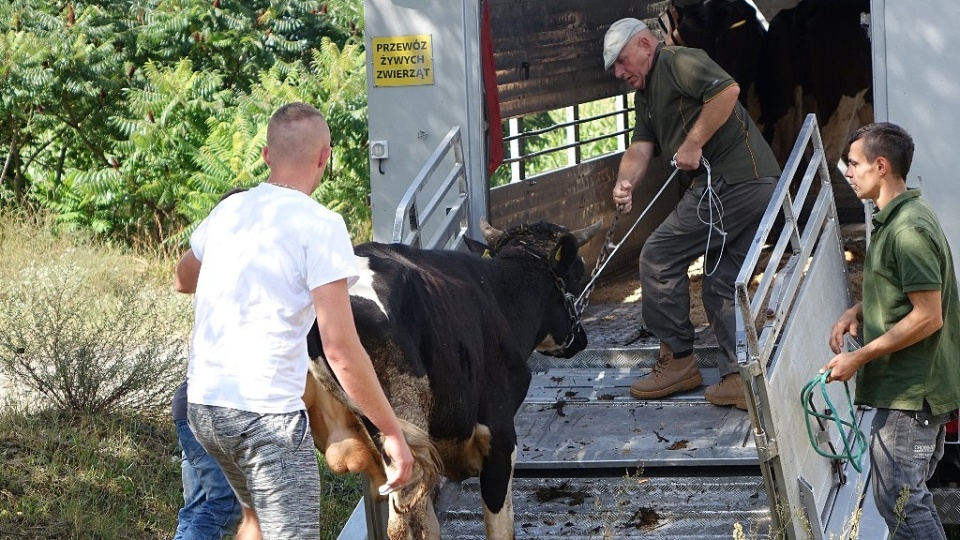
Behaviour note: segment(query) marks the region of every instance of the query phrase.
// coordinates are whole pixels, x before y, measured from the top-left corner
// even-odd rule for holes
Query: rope
[[[707,186],[698,205],[698,219],[708,227],[707,238],[704,254],[704,271],[707,276],[713,275],[718,265],[725,246],[727,233],[723,229],[722,217],[723,209],[718,197],[712,187],[712,173],[710,165],[706,158],[701,156],[701,163],[707,174]],[[604,243],[595,266],[591,274],[591,279],[576,300],[575,305],[578,313],[582,314],[589,302],[589,297],[593,290],[597,279],[608,263],[645,216],[680,170],[676,164],[676,154],[670,164],[675,168],[656,194],[637,218],[634,223],[618,243],[613,246],[613,250],[608,253],[614,230],[620,218],[622,206],[618,204],[617,213],[613,223],[607,232]],[[719,255],[713,269],[707,271],[707,255],[710,249],[711,236],[716,231],[722,238]],[[706,220],[699,214],[705,198],[708,209],[708,217]]]
[[[723,229],[723,207],[719,197],[712,185],[712,172],[709,162],[701,156],[701,164],[705,168],[707,176],[707,186],[698,202],[697,211],[697,217],[707,228],[707,239],[703,257],[703,267],[704,275],[708,277],[713,275],[719,266],[725,247],[728,233]],[[708,271],[708,256],[714,231],[721,236],[721,243],[716,261],[712,269]],[[707,219],[702,218],[701,211],[706,200],[708,215]]]
[[[826,388],[827,380],[831,371],[828,370],[809,381],[801,391],[801,404],[804,409],[806,426],[810,441],[815,451],[822,456],[832,459],[843,460],[848,460],[857,472],[862,472],[861,461],[867,447],[866,438],[856,424],[856,417],[851,398],[848,384],[844,380],[844,385],[850,420],[846,420],[835,414],[836,410],[828,395]],[[822,420],[832,421],[836,426],[844,446],[843,453],[837,454],[830,442],[830,452],[825,452],[819,447],[811,425],[811,418],[816,418],[822,432],[826,430]],[[825,413],[816,412],[813,402],[813,393],[818,384],[826,406]],[[851,431],[854,437],[851,443]]]
[[[593,271],[591,279],[577,299],[576,305],[580,313],[585,309],[596,280],[613,256],[625,242],[628,237],[634,230],[676,175],[680,170],[674,167],[674,170],[663,184],[660,189],[641,213],[630,228],[607,256],[606,252],[609,246],[606,242],[604,247],[601,251],[598,262]],[[617,215],[613,224],[607,234],[608,239],[612,236],[613,228],[616,224],[622,211],[622,207],[618,206]]]

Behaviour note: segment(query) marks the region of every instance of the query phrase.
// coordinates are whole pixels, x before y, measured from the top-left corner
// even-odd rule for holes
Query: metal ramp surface
[[[747,413],[730,407],[715,407],[704,399],[704,386],[664,400],[636,400],[628,395],[629,384],[636,378],[648,372],[649,368],[584,369],[555,369],[536,374],[527,397],[516,418],[518,441],[517,469],[606,468],[610,469],[723,465],[728,466],[755,466],[758,462]],[[707,367],[705,385],[718,381],[719,373],[715,367]]]
[[[561,537],[567,540],[589,540],[635,538],[681,540],[730,540],[737,522],[746,531],[768,528],[769,511],[762,483],[758,477],[716,476],[672,477],[623,476],[609,478],[516,478],[513,485],[515,507],[516,539],[521,540],[541,540]],[[477,479],[464,482],[459,509],[441,513],[443,537],[461,540],[485,540]]]
[[[662,400],[636,400],[628,394],[631,381],[650,371],[657,349],[618,349],[615,355],[601,341],[560,367],[547,367],[565,362],[532,357],[534,376],[527,397],[516,417],[518,444],[513,494],[517,539],[541,539],[559,535],[572,540],[613,538],[730,539],[738,522],[746,530],[768,530],[770,521],[768,504],[747,413],[731,407],[715,407],[704,400],[704,388],[720,379],[714,359],[718,350],[704,349],[696,351],[705,377],[702,387]],[[477,478],[464,481],[460,492],[442,497],[437,509],[444,538],[484,539],[482,507]]]

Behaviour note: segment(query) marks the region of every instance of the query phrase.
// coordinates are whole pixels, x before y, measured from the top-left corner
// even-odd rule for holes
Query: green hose
[[[850,420],[844,420],[833,405],[826,390],[827,380],[831,372],[829,370],[824,373],[820,374],[807,383],[801,392],[801,404],[805,412],[805,420],[808,434],[810,441],[816,452],[822,456],[832,459],[849,460],[857,472],[862,472],[861,459],[867,448],[866,438],[856,424],[856,417],[851,398],[848,384],[844,380],[844,385]],[[815,438],[811,424],[811,418],[831,421],[835,423],[844,446],[844,452],[840,454],[829,453],[821,450]],[[821,393],[826,405],[825,413],[817,412],[814,407],[812,397],[816,385],[820,386]],[[850,430],[854,434],[852,443],[855,448],[851,448]],[[828,414],[831,410],[835,414]],[[822,423],[819,428],[823,429]]]

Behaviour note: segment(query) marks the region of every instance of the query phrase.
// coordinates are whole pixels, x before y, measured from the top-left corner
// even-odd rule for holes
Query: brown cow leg
[[[386,476],[378,451],[369,435],[355,414],[329,392],[324,391],[314,375],[307,374],[306,387],[303,399],[306,406],[315,446],[323,453],[327,464],[334,473],[338,474],[367,472],[373,485],[378,486],[386,483]]]

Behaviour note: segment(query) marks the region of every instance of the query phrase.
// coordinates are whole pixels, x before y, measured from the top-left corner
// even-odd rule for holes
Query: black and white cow
[[[387,396],[403,425],[415,457],[417,482],[390,496],[389,539],[439,539],[439,525],[431,501],[438,473],[455,481],[479,475],[487,539],[508,540],[515,538],[511,489],[517,439],[513,420],[526,395],[532,375],[526,361],[535,349],[545,354],[567,358],[586,348],[586,338],[573,302],[584,285],[584,265],[577,249],[595,235],[600,223],[574,233],[556,225],[544,223],[520,226],[501,232],[485,224],[483,232],[489,247],[490,257],[444,250],[421,250],[397,244],[367,243],[354,249],[362,271],[361,281],[350,289],[352,307],[359,334]],[[306,397],[316,444],[336,472],[367,472],[376,486],[384,481],[383,462],[374,430],[343,394],[324,361],[316,327],[307,339],[314,360]]]

